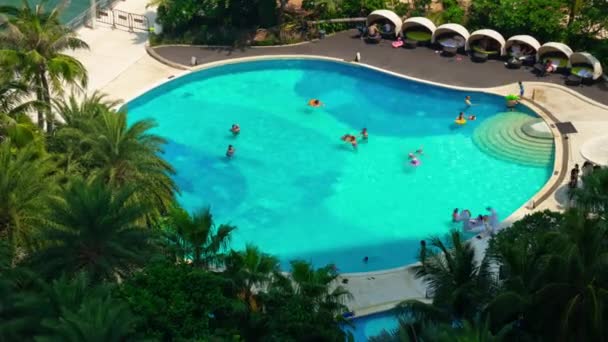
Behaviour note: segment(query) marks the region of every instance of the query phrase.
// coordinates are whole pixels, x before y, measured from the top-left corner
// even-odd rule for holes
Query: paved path
[[[412,50],[392,48],[389,41],[383,41],[377,45],[366,44],[358,38],[354,37],[356,31],[342,32],[321,40],[294,46],[262,48],[215,48],[180,46],[156,47],[155,51],[162,57],[179,64],[189,67],[192,56],[196,56],[200,64],[232,58],[281,54],[300,54],[317,55],[344,59],[350,61],[354,59],[356,52],[361,52],[362,62],[381,68],[413,77],[451,85],[476,88],[483,87],[494,87],[521,81],[541,81],[563,85],[563,76],[555,74],[539,79],[528,69],[508,70],[501,61],[491,60],[485,63],[473,63],[467,56],[449,57],[443,57],[430,48],[422,47]],[[608,104],[608,85],[606,81],[592,86],[572,87],[572,89],[600,103]]]
[[[80,39],[84,40],[89,46],[91,50],[79,50],[68,53],[76,58],[84,64],[89,74],[89,83],[87,89],[88,94],[97,89],[102,89],[147,55],[145,48],[148,38],[148,32],[140,31],[129,32],[126,28],[119,27],[113,28],[109,25],[96,22],[96,28],[92,29],[88,27],[82,26],[76,31]],[[156,17],[155,11],[144,8],[149,0],[118,1],[114,9],[147,16],[151,24]]]

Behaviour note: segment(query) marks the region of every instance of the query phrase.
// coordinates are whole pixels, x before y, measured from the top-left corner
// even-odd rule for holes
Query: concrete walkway
[[[147,54],[145,49],[148,39],[148,32],[140,31],[131,32],[125,27],[113,27],[107,24],[96,22],[95,29],[83,26],[76,31],[80,39],[85,40],[91,49],[68,52],[84,64],[89,74],[89,83],[87,89],[87,94],[97,90],[107,92],[115,98],[124,99],[134,95],[136,91],[174,73],[174,70],[152,60]],[[156,17],[155,9],[147,9],[146,5],[149,0],[118,1],[114,9],[136,14],[146,15],[151,25]],[[133,93],[127,90],[133,88]]]

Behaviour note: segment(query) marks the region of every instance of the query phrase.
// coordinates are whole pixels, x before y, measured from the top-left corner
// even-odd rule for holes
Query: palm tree
[[[580,208],[599,215],[604,219],[608,219],[608,167],[595,170],[582,178],[583,187],[574,189],[573,193],[576,206]]]
[[[110,112],[123,102],[119,100],[112,100],[108,99],[107,95],[97,90],[95,90],[91,95],[85,94],[82,98],[73,93],[67,98],[61,98],[53,101],[53,107],[57,114],[61,117],[62,121],[61,126],[76,129],[81,129],[86,126],[88,122],[101,116],[102,114]]]
[[[29,91],[27,84],[13,80],[10,80],[7,75],[0,77],[0,112],[5,114],[11,116],[25,112],[33,107],[41,105],[36,101],[27,101],[26,97]]]
[[[237,252],[232,250],[226,259],[226,273],[236,284],[241,291],[244,301],[248,304],[250,309],[254,310],[257,309],[258,305],[254,298],[254,289],[264,289],[270,283],[273,275],[279,272],[279,260],[275,257],[261,252],[258,247],[248,244],[244,251]]]
[[[125,186],[114,191],[98,181],[88,184],[80,180],[73,180],[60,197],[51,202],[47,224],[38,237],[39,244],[34,247],[31,263],[43,276],[50,278],[64,273],[71,274],[86,271],[93,281],[103,280],[118,280],[125,277],[148,260],[153,253],[149,234],[139,222],[148,211],[144,205],[131,200],[135,193],[132,186]]]
[[[608,248],[606,242],[608,238],[608,229],[605,220],[588,216],[583,210],[569,210],[565,216],[565,223],[561,232],[547,233],[547,241],[552,251],[547,257],[542,276],[544,281],[541,288],[534,294],[531,309],[533,316],[538,319],[544,331],[549,333],[553,340],[560,341],[578,340],[583,341],[600,341],[608,338],[608,330],[603,322],[607,319],[605,309],[608,304],[608,267],[606,263],[608,256]]]
[[[25,84],[7,79],[6,75],[0,78],[0,141],[9,137],[15,147],[20,148],[35,140],[42,144],[41,139],[37,139],[38,135],[35,126],[30,119],[25,113],[32,108],[40,108],[40,104],[36,101],[29,101],[25,98],[28,93],[28,89]]]
[[[313,310],[324,309],[339,314],[346,311],[345,300],[352,297],[350,293],[343,287],[337,284],[338,274],[334,265],[329,265],[316,269],[309,263],[300,260],[291,261],[291,272],[289,278],[275,274],[277,280],[277,284],[285,290],[297,296],[302,296],[311,300],[315,304],[309,309]]]
[[[194,267],[203,267],[216,266],[220,265],[224,258],[224,253],[229,245],[231,234],[237,227],[227,224],[222,224],[216,229],[213,217],[208,207],[201,210],[191,215],[183,209],[179,207],[173,207],[169,212],[169,217],[167,221],[166,234],[166,241],[167,245],[171,251],[172,256],[179,261],[191,260]]]
[[[170,164],[160,157],[165,140],[149,132],[155,125],[153,121],[149,120],[138,121],[128,126],[126,113],[120,112],[116,113],[106,112],[94,120],[89,120],[89,126],[84,130],[85,134],[84,142],[88,144],[89,149],[86,157],[95,164],[87,166],[92,168],[92,176],[104,182],[117,189],[130,184],[138,184],[137,188],[134,194],[133,200],[143,203],[150,211],[146,218],[150,220],[154,220],[167,212],[174,201],[174,194],[178,189],[171,177],[174,171]]]
[[[413,336],[419,333],[425,324],[451,324],[462,325],[464,321],[472,322],[484,308],[484,304],[488,302],[492,285],[492,278],[489,268],[489,261],[485,257],[479,264],[475,259],[475,249],[469,242],[463,241],[461,234],[454,230],[445,244],[439,237],[431,238],[428,249],[426,246],[420,254],[420,265],[412,267],[411,271],[425,282],[429,291],[433,296],[433,303],[429,304],[416,300],[407,300],[400,303],[397,307],[397,311],[409,317],[409,327]]]
[[[48,200],[52,194],[54,189],[53,179],[49,176],[52,169],[48,160],[39,153],[35,146],[29,145],[17,150],[12,149],[12,142],[8,139],[0,143],[0,236],[7,239],[17,247],[26,241],[32,229],[40,223],[45,214]]]
[[[84,273],[79,273],[72,279],[65,276],[53,281],[51,285],[44,286],[44,297],[48,300],[49,306],[47,317],[42,322],[43,332],[36,337],[36,341],[55,341],[59,340],[82,341],[124,341],[133,336],[136,320],[126,305],[112,297],[112,288],[104,284],[93,284]]]
[[[76,33],[69,28],[61,24],[59,18],[61,11],[65,6],[65,1],[49,12],[44,9],[45,0],[32,9],[27,0],[23,0],[21,8],[10,6],[0,6],[0,15],[5,15],[9,18],[4,24],[4,29],[0,31],[0,40],[2,48],[0,52],[0,65],[16,70],[20,80],[29,82],[35,92],[37,100],[47,105],[47,110],[38,110],[38,125],[43,129],[45,122],[48,131],[52,131],[54,119],[50,111],[52,92],[62,93],[63,84],[85,87],[87,82],[87,73],[85,67],[76,59],[62,52],[66,50],[88,49],[88,45],[77,37]],[[46,111],[47,117],[43,117]]]
[[[462,235],[454,230],[450,235],[450,239],[445,243],[438,237],[430,239],[430,248],[426,249],[425,258],[419,266],[414,266],[412,270],[418,278],[422,278],[433,295],[433,305],[446,309],[458,319],[468,318],[472,319],[489,293],[492,281],[488,261],[485,257],[480,263],[475,261],[475,249],[469,242],[463,241]]]
[[[67,179],[71,176],[87,176],[87,170],[95,166],[94,156],[91,156],[89,152],[90,148],[89,140],[94,138],[87,139],[87,133],[94,128],[93,122],[101,117],[102,114],[112,112],[112,109],[119,105],[121,101],[114,101],[107,99],[106,95],[100,92],[96,91],[89,95],[85,95],[80,99],[73,93],[67,98],[58,99],[53,101],[53,109],[62,119],[53,135],[47,137],[48,147],[49,151],[53,152],[53,158],[63,179]]]

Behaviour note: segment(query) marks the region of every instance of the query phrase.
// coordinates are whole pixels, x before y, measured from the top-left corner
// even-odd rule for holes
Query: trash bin
[[[319,30],[319,39],[324,39],[326,35],[326,31],[324,30]]]

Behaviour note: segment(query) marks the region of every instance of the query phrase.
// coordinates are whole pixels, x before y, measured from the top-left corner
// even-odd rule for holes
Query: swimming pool
[[[162,85],[127,104],[130,122],[150,117],[159,123],[154,132],[168,139],[165,157],[177,170],[176,180],[181,190],[180,203],[190,211],[209,205],[218,223],[229,222],[238,226],[232,245],[239,249],[250,241],[282,259],[284,267],[289,259],[302,258],[319,266],[333,261],[342,272],[368,271],[395,267],[414,262],[420,240],[452,229],[450,214],[453,208],[469,208],[474,214],[483,213],[490,204],[505,218],[521,206],[541,188],[550,176],[550,165],[530,166],[495,158],[475,145],[471,136],[480,123],[504,111],[504,99],[489,94],[459,91],[403,79],[359,66],[323,60],[277,59],[229,64],[192,73]],[[474,105],[471,111],[478,119],[461,126],[454,125],[454,118],[464,109],[464,95],[471,95]],[[357,152],[339,139],[346,133],[357,134],[364,126],[369,129],[369,142],[360,142]],[[424,150],[419,168],[408,164],[408,154],[423,146]],[[224,153],[229,143],[236,147],[236,156],[228,161]],[[241,126],[241,134],[234,139],[228,130],[234,122]],[[307,105],[310,98],[322,99],[324,107],[312,108]],[[364,255],[369,257],[369,263],[361,262]],[[523,107],[517,110],[534,115]]]
[[[397,315],[393,310],[389,310],[351,319],[352,326],[343,326],[344,331],[349,332],[354,336],[354,342],[365,342],[369,340],[369,338],[380,335],[384,331],[389,332],[390,333],[399,327],[399,320]]]

